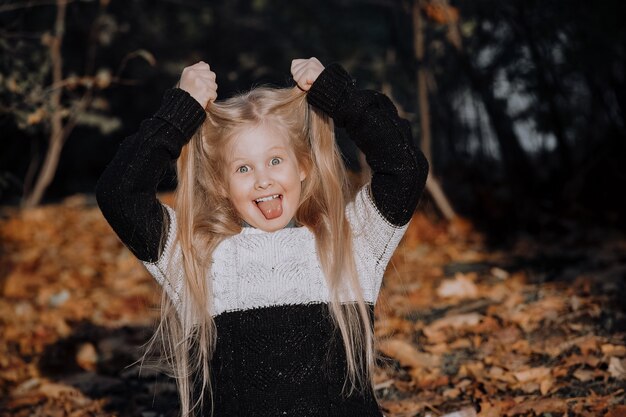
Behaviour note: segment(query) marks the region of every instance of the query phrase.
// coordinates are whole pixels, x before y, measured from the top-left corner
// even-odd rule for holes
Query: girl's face
[[[229,142],[226,155],[226,182],[230,200],[241,218],[253,227],[269,232],[275,231],[285,227],[294,216],[299,206],[301,190],[301,183],[306,177],[306,173],[299,165],[288,138],[280,129],[271,129],[263,125],[259,125],[244,129]]]

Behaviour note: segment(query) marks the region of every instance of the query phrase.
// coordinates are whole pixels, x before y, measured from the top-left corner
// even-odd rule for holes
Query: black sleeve
[[[410,123],[398,115],[397,110],[389,98],[381,93],[369,90],[358,90],[349,74],[339,65],[335,63],[325,68],[310,89],[307,96],[308,102],[328,114],[334,121],[337,126],[345,128],[350,137],[363,152],[372,171],[371,190],[375,205],[384,217],[391,223],[397,226],[405,225],[410,219],[423,191],[428,173],[429,165],[424,155],[415,145],[412,137]]]
[[[126,138],[121,144],[115,156],[102,173],[96,185],[96,196],[97,202],[104,216],[120,239],[138,259],[148,262],[157,262],[159,253],[162,233],[168,223],[167,212],[156,197],[157,187],[171,162],[179,157],[181,150],[206,117],[206,113],[199,103],[184,90],[176,88],[166,91],[160,107],[154,116],[142,122],[137,133]]]

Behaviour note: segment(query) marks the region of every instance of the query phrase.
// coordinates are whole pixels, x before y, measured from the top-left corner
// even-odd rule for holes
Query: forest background
[[[165,90],[175,86],[183,67],[204,59],[217,74],[218,100],[260,84],[293,85],[289,71],[291,59],[315,56],[325,64],[340,62],[360,86],[386,93],[412,125],[414,138],[432,164],[426,193],[385,278],[377,308],[378,365],[375,391],[386,414],[390,417],[448,415],[468,417],[575,415],[616,417],[626,415],[626,315],[623,301],[626,296],[626,77],[626,14],[620,1],[454,0],[320,0],[315,2],[268,0],[1,0],[0,11],[0,335],[0,415],[175,415],[174,383],[159,374],[141,374],[135,362],[155,320],[156,284],[116,237],[97,208],[93,192],[96,181],[124,139],[156,111]],[[338,141],[356,182],[364,160],[341,129]],[[173,164],[158,188],[163,201],[169,202],[176,183]]]
[[[598,2],[472,1],[357,1],[284,2],[268,0],[240,1],[58,1],[58,2],[4,2],[0,7],[0,124],[3,150],[0,157],[0,203],[33,205],[41,201],[55,201],[75,193],[92,193],[95,182],[125,136],[133,133],[143,119],[154,113],[165,89],[174,86],[183,67],[199,60],[208,61],[218,76],[220,98],[259,84],[288,85],[291,58],[316,56],[324,63],[339,61],[350,71],[360,87],[380,90],[392,97],[403,115],[413,123],[415,138],[431,161],[433,178],[438,180],[452,207],[461,214],[491,225],[512,227],[537,225],[538,214],[547,212],[586,221],[624,224],[619,213],[626,209],[624,163],[626,101],[624,71],[624,26],[618,0]],[[350,167],[359,167],[352,143],[341,140]],[[161,185],[170,190],[175,184],[170,174]]]

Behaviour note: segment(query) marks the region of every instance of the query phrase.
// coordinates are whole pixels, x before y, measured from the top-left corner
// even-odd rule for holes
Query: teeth
[[[275,198],[278,198],[279,196],[277,193],[276,195],[268,196],[269,197],[260,198],[255,200],[257,203],[260,202],[268,201]]]

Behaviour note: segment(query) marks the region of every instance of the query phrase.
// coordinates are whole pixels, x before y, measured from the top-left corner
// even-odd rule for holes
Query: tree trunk
[[[414,49],[417,65],[418,106],[420,118],[421,147],[424,154],[429,161],[432,161],[430,113],[428,98],[427,77],[427,69],[424,63],[425,52],[424,49],[424,24],[421,10],[422,6],[423,0],[415,0],[413,7]]]
[[[424,63],[425,49],[424,23],[421,9],[423,5],[423,0],[415,0],[413,4],[412,15],[413,19],[414,41],[414,49],[417,67],[418,105],[420,120],[420,129],[421,147],[424,154],[431,163],[431,172],[427,179],[426,188],[440,211],[449,222],[457,216],[453,209],[435,176],[432,167],[432,140],[430,118],[430,110],[428,96],[427,74],[427,69]]]
[[[447,22],[448,26],[447,38],[457,53],[457,58],[469,79],[471,87],[482,100],[489,118],[490,124],[494,131],[498,140],[502,159],[508,179],[516,195],[526,195],[533,190],[534,177],[531,163],[526,153],[521,146],[521,142],[513,127],[513,122],[506,110],[506,101],[495,96],[490,81],[474,67],[470,59],[464,51],[459,26],[459,19],[448,18]],[[443,6],[443,10],[449,10],[448,0],[432,0]]]
[[[539,97],[547,102],[552,126],[558,147],[557,151],[559,155],[563,169],[562,171],[565,178],[569,177],[572,171],[572,161],[564,123],[559,110],[556,98],[559,93],[558,83],[558,77],[544,58],[540,50],[540,46],[533,33],[531,25],[528,21],[529,17],[525,10],[523,2],[519,4],[521,9],[519,14],[511,24],[521,38],[525,39],[536,68]]]
[[[51,122],[51,130],[49,138],[49,144],[42,167],[33,190],[31,194],[24,196],[22,207],[32,207],[39,204],[45,191],[50,184],[56,171],[63,146],[64,138],[61,102],[62,88],[58,87],[52,91],[50,100]],[[54,38],[50,45],[50,53],[52,65],[52,85],[59,85],[62,80],[62,61],[61,48],[64,34],[67,0],[56,0],[57,10],[54,31]]]

